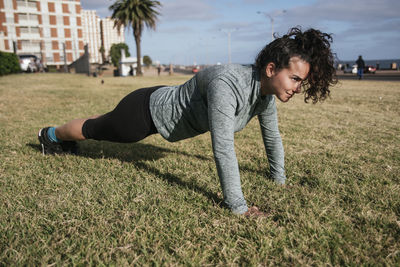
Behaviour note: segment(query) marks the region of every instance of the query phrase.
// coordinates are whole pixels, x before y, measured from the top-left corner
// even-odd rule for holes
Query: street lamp
[[[277,16],[281,14],[286,13],[286,10],[279,10],[277,11],[272,14],[265,12],[257,11],[258,14],[262,14],[268,18],[270,19],[271,25],[271,39],[273,42],[274,38],[274,16]]]
[[[239,29],[237,28],[233,29],[229,29],[229,30],[218,29],[221,31],[227,33],[228,37],[228,62],[230,65],[231,61],[231,33]]]

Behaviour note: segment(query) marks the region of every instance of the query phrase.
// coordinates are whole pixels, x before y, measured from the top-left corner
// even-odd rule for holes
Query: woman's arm
[[[263,140],[270,167],[270,173],[272,177],[276,182],[280,184],[284,184],[286,179],[284,165],[284,151],[282,141],[279,130],[278,126],[277,111],[274,97],[266,110],[258,116]]]
[[[234,147],[234,120],[237,100],[228,85],[224,84],[224,82],[219,82],[209,86],[211,87],[207,94],[209,123],[211,135],[214,157],[224,197],[224,202],[234,213],[241,214],[245,213],[248,209],[247,205],[242,192],[240,178],[239,169]]]

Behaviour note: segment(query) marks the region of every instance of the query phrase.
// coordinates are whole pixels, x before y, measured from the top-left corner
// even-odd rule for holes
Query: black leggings
[[[103,140],[108,141],[124,143],[137,142],[152,134],[158,133],[151,116],[149,106],[150,95],[156,90],[165,86],[152,87],[139,89],[132,92],[123,98],[115,108],[114,110],[99,117],[94,119],[90,119],[86,120],[82,127],[82,134],[87,139]]]

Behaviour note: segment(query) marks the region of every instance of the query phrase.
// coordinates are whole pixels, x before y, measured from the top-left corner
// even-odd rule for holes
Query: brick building
[[[33,54],[37,56],[47,65],[64,65],[64,45],[67,64],[71,63],[80,57],[84,52],[84,46],[80,0],[0,0],[0,50],[8,52],[12,52],[16,49],[17,54]]]

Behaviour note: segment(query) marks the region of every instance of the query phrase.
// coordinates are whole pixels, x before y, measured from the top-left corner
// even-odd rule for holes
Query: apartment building
[[[100,51],[101,47],[101,36],[100,19],[97,15],[95,10],[82,10],[82,14],[83,39],[85,44],[88,44],[89,53],[91,58],[89,59],[90,63],[103,63],[102,56]]]
[[[84,46],[80,0],[0,0],[0,50],[8,52],[12,52],[16,49],[17,54],[33,54],[39,57],[45,65],[64,65],[64,47],[65,49],[66,61],[68,65],[79,58],[84,52]]]
[[[101,63],[104,61],[111,61],[109,53],[110,49],[113,44],[125,42],[124,32],[124,28],[121,28],[120,32],[118,32],[117,28],[114,28],[114,20],[108,17],[103,19],[99,18],[94,10],[82,10],[82,22],[84,42],[86,44],[88,44],[90,56],[90,63]],[[100,51],[101,47],[105,48],[104,49],[104,56]]]
[[[112,45],[112,44],[123,43],[125,42],[124,32],[124,28],[122,26],[119,33],[115,27],[114,29],[114,19],[113,21],[110,17],[106,17],[108,18],[101,19],[102,42],[105,50],[105,56],[106,60],[110,62],[111,61],[109,52]]]

